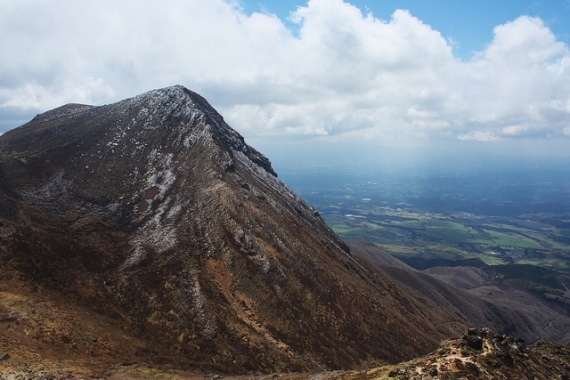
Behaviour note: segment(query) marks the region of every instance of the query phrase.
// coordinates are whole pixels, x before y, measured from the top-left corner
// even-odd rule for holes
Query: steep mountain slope
[[[434,307],[444,308],[462,317],[470,326],[487,327],[524,339],[528,344],[541,340],[545,340],[562,344],[570,344],[570,317],[565,310],[550,305],[529,293],[507,286],[493,283],[484,272],[476,268],[463,267],[447,268],[436,268],[421,272],[408,266],[377,247],[368,243],[351,242],[350,246],[355,257],[360,258],[386,276],[407,289],[411,294],[416,294],[419,299],[423,299]]]
[[[229,373],[248,371],[302,371],[355,367],[364,363],[401,361],[434,350],[440,340],[465,329],[460,318],[439,308],[428,308],[402,288],[355,260],[346,245],[328,228],[318,214],[278,179],[268,159],[247,144],[202,97],[180,86],[150,92],[118,103],[99,107],[71,104],[40,115],[24,126],[0,136],[0,332],[1,351],[14,352],[9,362],[23,365],[36,360],[82,363],[82,367],[105,368],[118,363],[140,362],[217,370]]]

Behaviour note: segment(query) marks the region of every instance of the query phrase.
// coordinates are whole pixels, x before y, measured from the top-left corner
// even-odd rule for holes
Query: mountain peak
[[[25,125],[4,134],[0,147],[14,152],[23,151],[38,154],[43,151],[51,151],[63,146],[96,144],[99,158],[103,160],[111,159],[113,155],[102,154],[110,151],[115,155],[120,151],[122,160],[127,152],[132,158],[138,152],[148,156],[154,147],[159,150],[168,150],[172,153],[186,151],[199,142],[209,141],[218,147],[220,162],[224,170],[232,170],[237,159],[246,165],[257,166],[273,176],[277,175],[266,156],[246,144],[244,138],[227,124],[219,113],[201,96],[180,85],[150,91],[113,104],[98,107],[76,104],[69,104],[41,114]]]
[[[141,115],[146,119],[143,124],[143,128],[153,128],[176,125],[180,128],[182,133],[187,132],[188,125],[195,128],[190,135],[185,137],[184,143],[186,147],[190,145],[189,141],[195,139],[197,134],[202,133],[207,130],[214,134],[216,140],[232,152],[240,152],[250,161],[260,166],[272,175],[277,176],[271,165],[270,161],[262,154],[245,143],[244,138],[236,131],[227,125],[223,118],[209,103],[205,98],[181,85],[176,85],[170,87],[154,90],[124,101],[124,106],[138,108]],[[240,155],[232,154],[233,158],[244,158]],[[232,167],[233,163],[228,163],[228,169]]]
[[[138,108],[146,117],[152,114],[163,116],[167,115],[173,118],[180,118],[181,121],[188,121],[192,118],[193,114],[199,111],[209,116],[214,124],[222,123],[223,119],[211,105],[201,96],[180,85],[152,90],[142,94],[118,103],[121,107]],[[146,125],[147,128],[152,128],[157,126]]]

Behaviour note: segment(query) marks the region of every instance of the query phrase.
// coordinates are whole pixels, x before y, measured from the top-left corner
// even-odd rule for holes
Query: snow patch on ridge
[[[134,197],[136,220],[145,221],[131,239],[132,254],[123,265],[123,269],[137,264],[146,258],[149,253],[154,252],[160,254],[174,247],[178,241],[177,237],[178,233],[176,225],[177,218],[183,207],[176,195],[172,196],[168,195],[176,180],[175,168],[176,164],[172,153],[164,154],[154,149],[149,156],[146,178],[146,187]]]
[[[210,319],[207,315],[205,309],[202,299],[201,288],[200,284],[197,278],[194,278],[194,286],[190,288],[186,288],[186,293],[189,295],[199,319],[200,323],[202,324],[203,328],[204,337],[210,339],[214,337],[216,333],[215,327],[210,323]]]
[[[22,192],[26,195],[35,198],[42,198],[47,199],[64,197],[68,194],[68,190],[71,185],[70,181],[64,179],[64,171],[65,170],[61,169],[43,186],[33,191],[27,192]]]

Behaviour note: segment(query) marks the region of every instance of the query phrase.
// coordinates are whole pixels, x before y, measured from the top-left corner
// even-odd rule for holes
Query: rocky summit
[[[356,254],[328,228],[317,212],[280,181],[267,158],[247,144],[202,97],[179,85],[104,106],[70,104],[39,115],[28,123],[0,136],[0,378],[196,378],[208,373],[234,374],[312,372],[366,368],[408,360],[435,350],[443,339],[465,332],[468,321],[462,314],[416,295]]]

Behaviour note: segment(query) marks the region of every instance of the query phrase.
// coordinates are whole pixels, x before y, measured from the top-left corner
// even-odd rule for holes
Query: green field
[[[570,167],[567,161],[522,162],[517,159],[513,162],[493,161],[483,166],[479,160],[473,168],[446,162],[441,165],[419,165],[397,170],[391,164],[373,169],[351,169],[347,172],[337,168],[323,171],[312,170],[305,173],[296,171],[288,178],[305,199],[316,208],[328,224],[342,239],[361,241],[372,243],[418,270],[436,267],[470,266],[482,269],[493,281],[516,286],[543,296],[546,299],[570,305],[570,258]],[[561,281],[568,290],[563,291],[556,281]]]
[[[336,211],[322,215],[332,229],[344,239],[373,242],[395,256],[408,262],[413,259],[416,264],[422,260],[428,263],[445,263],[453,261],[471,260],[478,259],[484,265],[523,264],[548,268],[565,273],[570,273],[570,230],[557,228],[548,223],[549,219],[540,215],[526,215],[524,219],[519,218],[477,217],[473,215],[452,216],[434,213],[424,213],[411,210],[367,206],[366,208],[355,208],[344,214]]]

